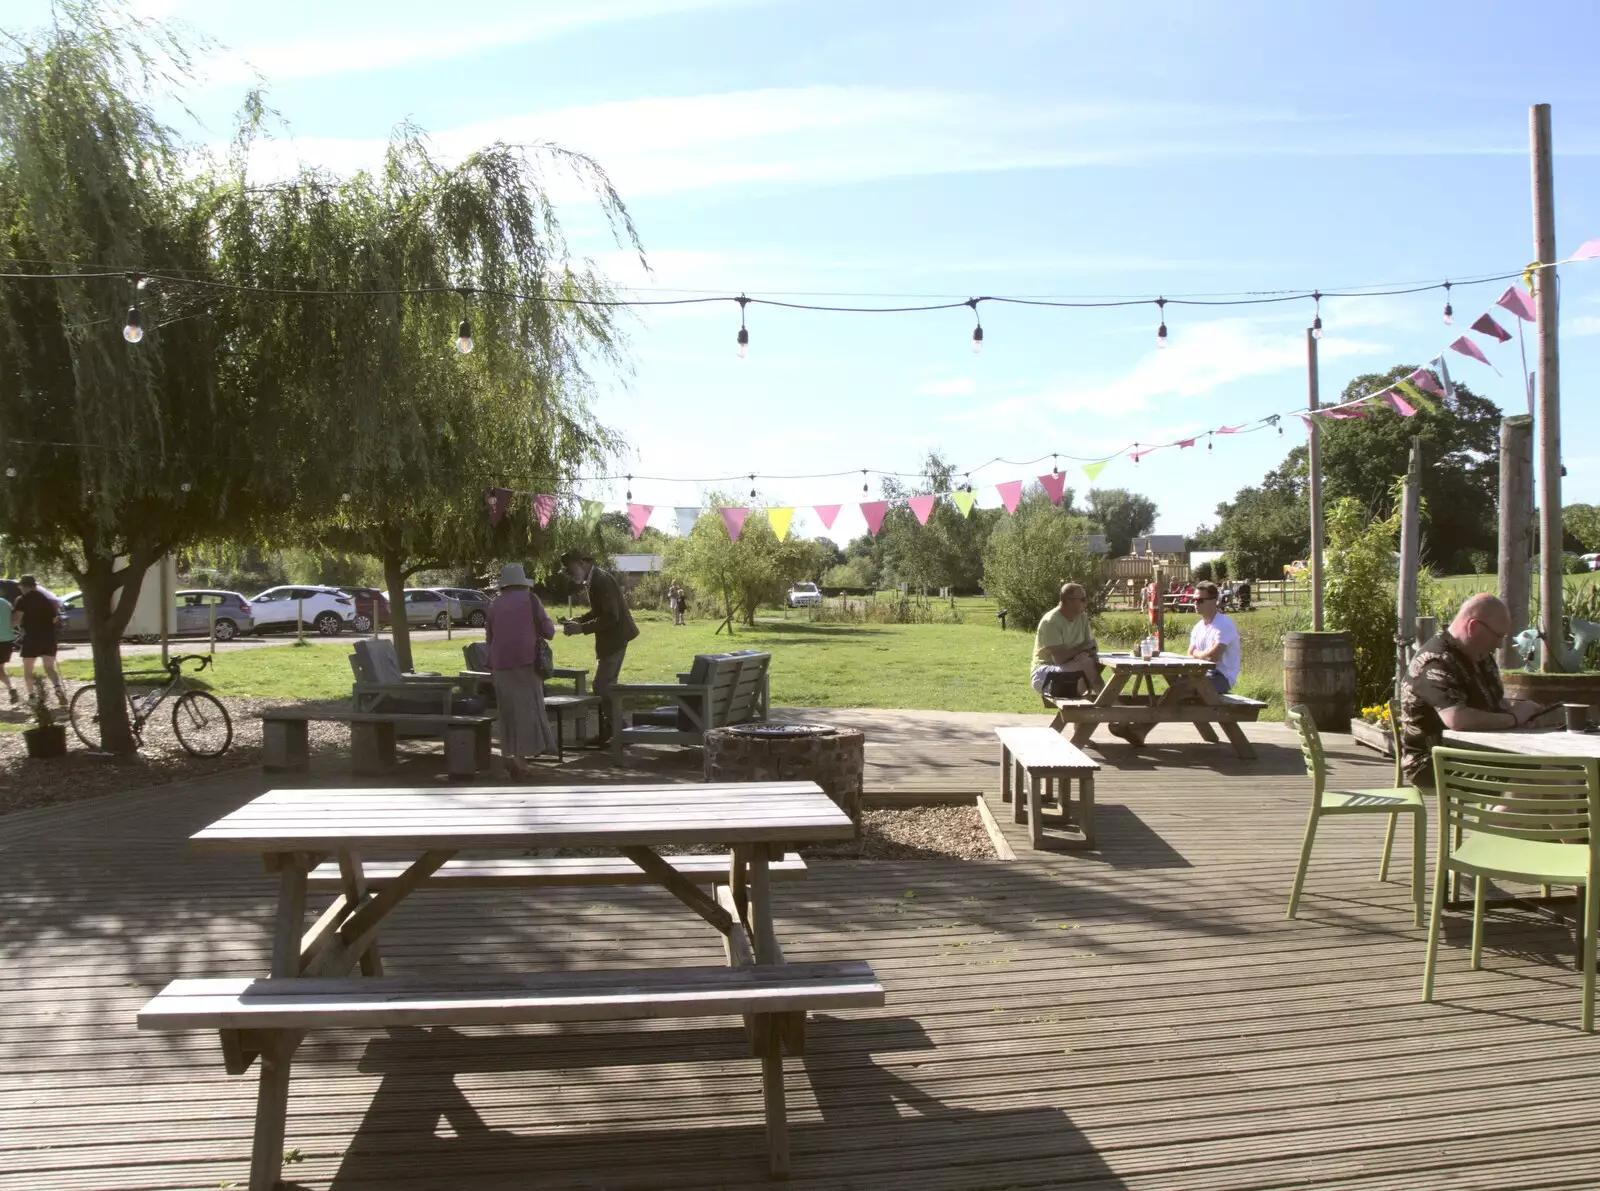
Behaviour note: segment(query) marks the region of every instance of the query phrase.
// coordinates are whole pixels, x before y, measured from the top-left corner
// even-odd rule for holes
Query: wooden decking
[[[1578,1188],[1600,1186],[1600,1039],[1580,1034],[1570,931],[1512,912],[1490,919],[1484,972],[1468,971],[1465,920],[1452,920],[1435,1006],[1418,1003],[1424,935],[1411,927],[1406,887],[1375,881],[1382,821],[1326,824],[1297,922],[1283,920],[1307,796],[1298,756],[1280,725],[1247,726],[1261,759],[1248,763],[1178,727],[1160,729],[1141,759],[1117,742],[1098,747],[1099,852],[1037,853],[1001,813],[1017,862],[812,862],[809,881],[779,887],[780,931],[790,960],[867,959],[888,987],[889,1007],[816,1018],[788,1081],[795,1187],[973,1191],[1041,1187],[1198,1191],[1309,1187],[1359,1191]],[[133,1012],[171,977],[264,972],[275,884],[243,858],[190,853],[184,837],[265,787],[257,773],[0,818],[0,1187],[8,1191],[215,1188],[245,1181],[255,1080],[224,1075],[215,1037],[137,1033]],[[759,1093],[736,1021],[314,1035],[298,1056],[289,1115],[290,1186],[322,1189],[767,1187]],[[389,971],[426,971],[429,964],[620,966],[721,961],[716,938],[646,888],[435,892],[405,904],[383,942]],[[879,781],[995,786],[994,724],[1024,717],[832,713],[818,717],[865,727]],[[1335,782],[1373,785],[1388,766],[1344,742],[1331,748]]]

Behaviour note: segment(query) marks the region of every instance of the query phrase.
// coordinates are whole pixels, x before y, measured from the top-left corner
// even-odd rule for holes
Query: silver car
[[[214,612],[216,640],[221,641],[231,640],[240,634],[253,631],[255,622],[248,600],[240,593],[220,590],[199,589],[176,592],[175,631],[177,635],[209,637]]]
[[[455,616],[458,606],[438,589],[406,589],[404,594],[406,622],[412,627],[429,627],[443,629],[448,628]]]

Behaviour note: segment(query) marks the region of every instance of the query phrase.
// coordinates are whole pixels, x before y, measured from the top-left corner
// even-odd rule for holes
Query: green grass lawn
[[[642,635],[629,647],[624,682],[674,682],[696,653],[752,648],[772,651],[772,699],[778,705],[1014,712],[1038,712],[1042,706],[1028,685],[1032,645],[1031,625],[1023,632],[1013,619],[1007,632],[997,628],[992,601],[959,601],[966,623],[903,625],[813,623],[801,612],[763,614],[756,629],[739,628],[731,639],[708,620],[674,628],[665,614],[636,613]],[[211,689],[222,695],[315,699],[347,697],[351,683],[347,644],[337,643],[220,653],[206,676]],[[1245,668],[1238,691],[1275,704],[1267,718],[1281,718],[1281,635],[1286,615],[1280,610],[1262,610],[1238,617],[1245,644]],[[425,642],[414,647],[416,669],[453,674],[463,666],[461,645],[482,635],[462,632],[453,642]],[[1124,648],[1144,632],[1137,614],[1107,614],[1098,629],[1104,648]],[[554,646],[556,665],[593,667],[593,638],[557,636]],[[1181,651],[1194,617],[1169,618],[1169,641]],[[62,663],[63,673],[82,681],[92,676],[92,665],[85,660]],[[151,670],[153,658],[127,658],[128,672]]]

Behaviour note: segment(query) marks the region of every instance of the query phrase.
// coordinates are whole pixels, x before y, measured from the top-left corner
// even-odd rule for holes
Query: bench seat
[[[261,1060],[249,1185],[252,1191],[274,1191],[282,1173],[291,1061],[306,1031],[324,1028],[448,1027],[734,1015],[745,1015],[761,1056],[769,1165],[774,1177],[788,1176],[789,1152],[784,1094],[783,1041],[806,1010],[882,1007],[885,991],[868,964],[859,960],[812,963],[544,973],[460,973],[447,976],[374,976],[355,978],[186,979],[174,981],[138,1012],[139,1029],[162,1031],[218,1029],[228,1070],[241,1073],[256,1056]]]
[[[1045,794],[1054,794],[1061,811],[1048,822],[1052,825],[1076,829],[1076,835],[1067,845],[1088,849],[1096,847],[1094,788],[1094,775],[1101,766],[1051,727],[995,727],[995,732],[1001,743],[1001,801],[1014,801],[1014,822],[1028,824],[1032,846],[1037,850],[1046,847],[1044,831],[1047,822],[1041,810]],[[1078,789],[1076,816],[1071,815],[1072,788],[1075,781]]]
[[[395,767],[395,740],[400,729],[408,736],[429,736],[443,739],[448,773],[453,778],[469,778],[489,768],[492,754],[491,717],[482,715],[454,715],[399,712],[274,708],[262,712],[264,772],[309,772],[309,722],[350,724],[352,765],[357,774],[383,774]]]
[[[423,889],[445,886],[472,889],[612,885],[654,885],[656,881],[627,857],[560,857],[556,858],[498,858],[449,860],[428,877]],[[669,856],[669,861],[678,872],[697,884],[727,883],[731,862],[728,854]],[[393,882],[411,862],[363,860],[363,873],[369,889],[380,889]],[[808,875],[804,860],[796,853],[771,862],[768,870],[772,880],[801,880]],[[308,876],[309,889],[341,890],[343,886],[338,863],[329,860],[316,867]]]

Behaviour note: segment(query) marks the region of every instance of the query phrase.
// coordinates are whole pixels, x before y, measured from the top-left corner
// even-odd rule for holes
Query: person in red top
[[[493,676],[499,719],[502,760],[513,780],[524,781],[530,773],[524,759],[557,747],[544,707],[543,675],[539,663],[542,642],[554,639],[555,627],[519,564],[504,565],[499,580],[499,593],[488,609],[486,624],[489,668]]]

